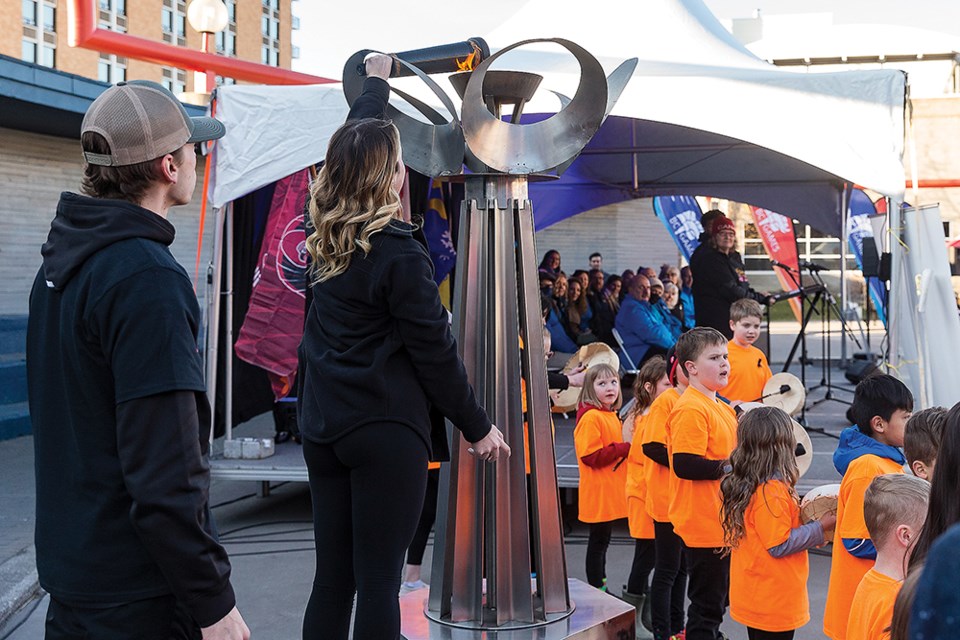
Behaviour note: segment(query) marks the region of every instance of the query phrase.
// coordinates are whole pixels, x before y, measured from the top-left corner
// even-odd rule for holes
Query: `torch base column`
[[[635,637],[636,611],[633,606],[607,593],[598,590],[577,579],[568,579],[568,585],[573,612],[554,621],[530,626],[510,626],[494,629],[473,629],[448,624],[429,618],[424,611],[429,590],[414,591],[400,596],[401,621],[401,635],[406,640],[609,640]]]

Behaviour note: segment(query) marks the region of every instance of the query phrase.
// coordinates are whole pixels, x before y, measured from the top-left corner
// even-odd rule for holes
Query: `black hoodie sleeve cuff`
[[[209,627],[227,616],[236,605],[235,593],[230,582],[226,582],[221,590],[215,594],[205,595],[184,604],[194,619],[201,628]]]
[[[386,110],[390,92],[390,86],[388,82],[380,78],[372,77],[367,77],[364,82],[362,93],[355,101],[348,114],[347,121],[365,118],[385,118]]]

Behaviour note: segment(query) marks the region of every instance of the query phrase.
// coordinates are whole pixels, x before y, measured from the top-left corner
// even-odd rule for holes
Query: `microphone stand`
[[[862,350],[862,345],[843,317],[834,297],[820,274],[820,268],[811,263],[807,267],[811,277],[818,286],[822,287],[822,296],[820,296],[821,307],[822,345],[821,372],[822,376],[819,384],[808,389],[809,392],[822,387],[826,389],[824,397],[811,403],[812,408],[824,402],[832,400],[848,405],[852,402],[833,396],[833,390],[841,390],[851,394],[851,390],[833,385],[830,368],[831,352],[830,336],[831,332],[829,315],[827,312],[828,308],[840,322],[842,331]]]
[[[806,391],[806,366],[813,363],[808,356],[806,340],[806,330],[811,314],[815,310],[817,298],[810,299],[803,285],[803,275],[801,271],[797,271],[786,265],[771,260],[774,267],[778,268],[785,272],[795,285],[800,294],[801,310],[806,306],[807,314],[801,313],[801,327],[783,367],[782,371],[787,372],[792,364],[793,358],[799,345],[801,353],[799,360],[801,367],[801,383]],[[805,414],[806,410],[805,402],[798,422],[806,428]],[[768,337],[769,335],[769,306],[768,308]]]

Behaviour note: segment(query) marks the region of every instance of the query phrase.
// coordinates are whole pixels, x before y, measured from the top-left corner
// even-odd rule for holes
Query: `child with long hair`
[[[824,544],[824,531],[833,528],[837,518],[829,513],[819,520],[801,526],[799,501],[795,488],[799,473],[796,461],[796,442],[790,417],[778,407],[757,407],[740,416],[737,434],[738,444],[730,456],[731,471],[721,481],[722,506],[721,515],[725,544],[731,548],[730,583],[730,611],[733,619],[747,626],[750,640],[791,640],[795,630],[810,621],[809,604],[806,584],[809,570],[806,549]]]
[[[622,599],[635,606],[640,614],[640,624],[652,632],[651,610],[648,600],[650,574],[654,567],[655,553],[653,520],[647,512],[646,505],[647,490],[644,467],[646,463],[642,447],[644,428],[644,419],[655,399],[671,387],[666,371],[666,362],[661,356],[654,356],[641,367],[634,385],[634,403],[624,420],[623,431],[625,441],[632,443],[627,461],[627,477],[626,486],[627,514],[631,536],[636,540],[633,562],[627,585],[623,588]]]
[[[606,591],[605,562],[614,522],[627,516],[625,484],[627,468],[624,463],[631,446],[622,440],[622,426],[617,413],[622,404],[618,371],[607,364],[597,364],[587,370],[580,396],[574,440],[580,476],[579,489],[579,520],[589,524],[589,534],[586,555],[586,573],[588,584]]]

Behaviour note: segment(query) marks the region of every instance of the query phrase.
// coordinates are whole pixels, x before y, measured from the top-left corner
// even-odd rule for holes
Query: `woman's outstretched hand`
[[[495,425],[492,425],[490,430],[484,438],[472,444],[472,446],[467,451],[479,459],[485,461],[495,462],[501,454],[508,458],[511,454],[511,450],[505,441],[503,435]]]

